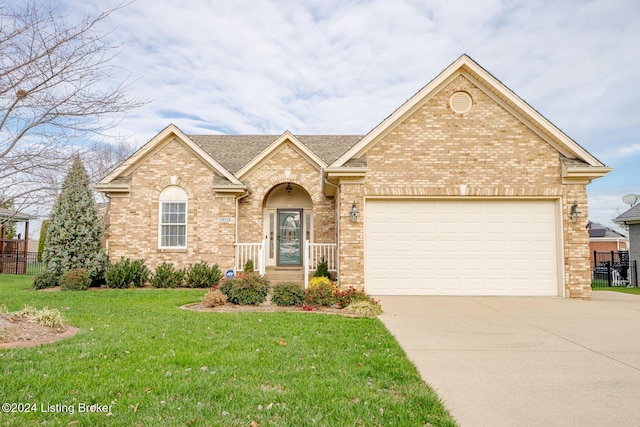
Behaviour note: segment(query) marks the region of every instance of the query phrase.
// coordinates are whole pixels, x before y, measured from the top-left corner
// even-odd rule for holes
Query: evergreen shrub
[[[200,262],[196,264],[191,265],[186,269],[185,276],[185,281],[187,286],[193,288],[204,288],[217,286],[223,276],[217,264],[210,266],[205,262]]]
[[[181,269],[176,270],[172,264],[164,262],[162,264],[158,265],[149,280],[152,285],[157,288],[172,288],[181,287],[184,276],[184,271]]]
[[[58,277],[52,272],[47,270],[38,274],[34,277],[33,286],[34,290],[46,289],[47,288],[52,288],[58,285]]]
[[[242,277],[226,280],[220,285],[220,289],[227,297],[228,302],[240,305],[258,305],[264,302],[269,291],[269,281],[254,274]]]
[[[122,257],[119,262],[110,265],[105,273],[105,281],[108,288],[120,288],[141,287],[145,285],[149,279],[150,271],[145,264],[145,260],[141,259],[132,261],[128,258]]]
[[[295,283],[281,283],[273,287],[271,299],[271,302],[279,306],[301,306],[305,301],[305,296],[304,291],[301,286]]]

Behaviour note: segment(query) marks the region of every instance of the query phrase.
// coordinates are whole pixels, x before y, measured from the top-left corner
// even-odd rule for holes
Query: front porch
[[[274,283],[291,282],[303,284],[306,290],[310,278],[317,268],[318,264],[324,261],[327,262],[328,270],[338,277],[337,258],[337,245],[333,243],[312,243],[308,240],[291,248],[293,256],[301,259],[300,265],[267,265],[267,240],[257,243],[235,243],[235,259],[234,272],[243,272],[245,265],[249,260],[253,261],[255,271],[264,276]]]

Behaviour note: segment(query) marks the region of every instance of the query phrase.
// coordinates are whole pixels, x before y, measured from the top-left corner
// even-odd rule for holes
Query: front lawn
[[[32,277],[0,275],[0,302],[13,312],[27,305],[60,309],[80,331],[76,336],[56,343],[32,348],[0,350],[0,403],[29,404],[30,413],[0,413],[0,424],[10,426],[38,425],[219,426],[365,426],[408,425],[455,426],[454,422],[431,389],[424,383],[395,340],[378,320],[309,313],[205,313],[180,310],[178,306],[199,300],[206,290],[185,289],[171,290],[102,290],[79,292],[37,292],[30,289]],[[99,404],[107,413],[79,412]]]

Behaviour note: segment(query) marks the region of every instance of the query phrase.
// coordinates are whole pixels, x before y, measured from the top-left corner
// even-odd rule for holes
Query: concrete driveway
[[[424,380],[434,388],[462,427],[497,426],[633,426],[640,427],[640,296],[597,291],[591,301],[536,297],[379,297],[385,313],[379,317],[399,342],[418,369]]]

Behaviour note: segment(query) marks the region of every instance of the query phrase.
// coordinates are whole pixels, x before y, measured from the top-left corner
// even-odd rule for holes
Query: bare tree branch
[[[27,0],[8,6],[0,2],[0,201],[23,199],[18,205],[24,205],[29,199],[33,204],[49,196],[60,183],[59,173],[67,169],[73,155],[83,152],[84,139],[93,134],[99,134],[114,124],[126,112],[145,103],[132,97],[132,81],[130,75],[122,76],[122,70],[110,64],[119,48],[105,43],[106,34],[99,32],[98,26],[126,4],[103,12],[94,17],[86,16],[77,24],[68,24],[68,17],[60,15],[55,7],[39,0]],[[92,159],[101,163],[98,168],[104,169],[106,160],[118,157],[110,155],[102,159]],[[105,152],[113,151],[115,146],[107,146]],[[86,164],[91,168],[89,159]]]

